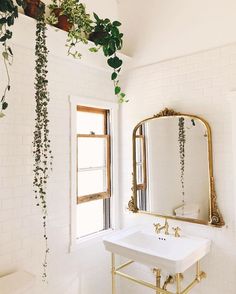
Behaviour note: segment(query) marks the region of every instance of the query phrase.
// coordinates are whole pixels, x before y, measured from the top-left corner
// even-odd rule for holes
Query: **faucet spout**
[[[155,229],[155,231],[158,235],[162,230],[164,230],[164,234],[167,235],[169,235],[169,225],[167,219],[165,219],[165,223],[162,227],[160,223],[153,224]]]

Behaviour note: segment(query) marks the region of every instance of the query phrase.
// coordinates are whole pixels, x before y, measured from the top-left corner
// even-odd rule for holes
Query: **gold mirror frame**
[[[135,213],[140,213],[147,214],[159,217],[161,217],[189,222],[201,224],[209,225],[217,227],[221,227],[225,225],[222,215],[218,207],[217,202],[217,198],[215,190],[214,178],[213,173],[213,162],[212,139],[212,135],[210,126],[208,122],[204,119],[196,115],[188,114],[177,112],[172,109],[165,108],[165,109],[156,114],[152,117],[143,120],[136,125],[133,131],[132,139],[133,147],[133,157],[132,190],[133,196],[132,194],[131,199],[128,204],[128,209]],[[140,126],[142,124],[147,121],[164,117],[168,117],[169,116],[185,116],[191,118],[200,120],[205,126],[207,130],[208,150],[208,159],[209,181],[209,217],[208,222],[206,221],[187,218],[178,217],[165,215],[161,215],[156,213],[139,210],[137,206],[137,192],[136,169],[136,143],[135,145],[136,138],[136,134],[137,130]]]

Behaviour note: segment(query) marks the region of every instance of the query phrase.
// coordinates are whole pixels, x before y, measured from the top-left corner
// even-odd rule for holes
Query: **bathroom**
[[[216,226],[168,217],[170,236],[174,235],[172,227],[180,227],[180,237],[187,235],[211,240],[210,250],[201,260],[201,268],[206,274],[206,278],[192,288],[190,294],[236,294],[236,208],[234,179],[236,175],[236,158],[234,152],[236,144],[236,24],[236,3],[232,0],[220,1],[204,0],[150,0],[144,3],[132,0],[81,0],[90,14],[94,12],[102,18],[120,22],[119,30],[124,33],[122,50],[117,55],[123,62],[118,84],[125,96],[117,98],[111,78],[112,69],[108,67],[103,52],[89,52],[90,44],[78,44],[78,50],[82,55],[81,59],[68,56],[67,32],[47,24],[46,45],[49,51],[47,69],[48,91],[50,98],[48,105],[50,148],[52,152],[52,169],[49,173],[46,190],[47,211],[46,238],[44,232],[44,219],[33,189],[34,174],[34,138],[36,110],[35,103],[35,42],[36,20],[26,15],[23,8],[19,7],[19,15],[11,29],[13,33],[9,43],[14,56],[12,65],[8,66],[11,87],[6,96],[8,107],[1,111],[0,128],[0,294],[148,294],[161,292],[116,275],[114,284],[111,273],[111,253],[104,248],[104,240],[117,231],[142,226],[155,233],[153,223],[165,224],[165,217],[143,213],[134,213],[128,209],[133,190],[133,130],[138,123],[159,113],[166,108],[182,114],[189,114],[206,120],[212,131],[206,135],[212,148],[210,169],[214,174],[214,187],[223,225]],[[85,110],[105,109],[109,119],[109,131],[98,138],[104,141],[110,136],[112,140],[110,151],[110,185],[109,216],[105,229],[97,233],[95,228],[103,217],[96,223],[96,207],[84,211],[81,222],[79,210],[85,203],[78,203],[77,194],[77,164],[76,115]],[[152,266],[136,262],[123,271],[139,280],[154,284],[156,279]],[[2,95],[8,82],[3,57],[0,61],[0,90]],[[195,276],[195,267],[191,266],[184,274],[183,284],[191,282]],[[128,261],[123,256],[117,256],[115,261],[119,264]],[[177,293],[172,283],[166,287],[169,293]],[[81,225],[92,232],[86,233],[77,232]],[[163,268],[161,286],[169,273]],[[168,165],[162,168],[168,178]],[[47,265],[43,266],[47,248]],[[51,0],[42,0],[47,6]],[[92,205],[97,200],[86,202]],[[193,172],[197,167],[190,166]],[[49,16],[49,7],[45,14]]]

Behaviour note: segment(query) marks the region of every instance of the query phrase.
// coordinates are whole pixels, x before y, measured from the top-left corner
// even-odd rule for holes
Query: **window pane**
[[[78,174],[78,196],[82,196],[97,193],[106,191],[106,170],[104,169],[96,169],[98,170],[83,171],[79,171]]]
[[[103,200],[95,200],[93,201],[84,203],[77,205],[77,237],[81,237],[87,235],[100,231],[104,229],[103,218]]]
[[[143,184],[143,168],[142,164],[137,164],[136,167],[137,180],[137,184]]]
[[[136,162],[138,163],[142,162],[143,158],[142,159],[143,145],[143,139],[141,138],[136,138]]]
[[[96,167],[105,167],[106,165],[106,138],[83,138],[79,137],[78,140],[78,167],[79,169],[83,168]]]
[[[93,113],[78,111],[77,114],[77,133],[80,134],[89,134],[93,133],[98,134],[104,134],[104,115],[99,113]]]

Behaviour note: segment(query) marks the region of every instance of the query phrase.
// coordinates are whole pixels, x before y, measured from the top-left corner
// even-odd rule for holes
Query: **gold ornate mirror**
[[[224,225],[224,221],[217,205],[213,173],[212,142],[211,129],[207,121],[196,115],[180,113],[167,108],[150,118],[145,119],[137,124],[133,131],[133,195],[129,203],[129,209],[133,212],[139,212],[152,215],[196,223],[207,224],[220,227]]]

